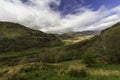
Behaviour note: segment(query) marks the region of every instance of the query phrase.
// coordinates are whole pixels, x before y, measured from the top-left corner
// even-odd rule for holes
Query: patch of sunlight
[[[79,36],[77,37],[64,40],[62,41],[67,45],[76,43],[86,40],[90,39],[94,36],[92,35],[90,35],[88,36]]]

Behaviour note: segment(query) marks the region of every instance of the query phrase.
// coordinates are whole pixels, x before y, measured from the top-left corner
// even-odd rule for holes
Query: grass
[[[94,67],[86,68],[82,63],[81,65],[81,60],[72,60],[74,61],[69,61],[58,63],[53,63],[55,64],[49,63],[44,63],[40,62],[34,63],[22,64],[12,67],[8,67],[0,68],[0,80],[22,80],[20,79],[25,80],[119,80],[120,78],[120,67],[119,67],[120,65],[103,65],[98,67]],[[85,77],[83,74],[83,73],[85,73]],[[82,75],[81,73],[82,72]]]
[[[92,37],[90,36],[85,36],[81,37],[78,37],[75,39],[72,40],[76,42],[73,44],[68,44],[70,45],[66,44],[68,45],[65,44],[53,47],[49,47],[35,48],[36,47],[32,48],[19,51],[14,51],[4,52],[0,53],[0,66],[2,67],[6,66],[10,66],[14,65],[13,66],[17,65],[22,58],[27,56],[28,62],[41,62],[39,61],[45,62],[54,63],[66,61],[73,60],[81,58],[79,57],[84,53],[84,49],[86,48],[81,49],[83,48],[78,48],[85,45],[86,45],[87,41],[85,43],[83,40],[89,39]],[[80,39],[81,43],[77,41],[79,41]]]

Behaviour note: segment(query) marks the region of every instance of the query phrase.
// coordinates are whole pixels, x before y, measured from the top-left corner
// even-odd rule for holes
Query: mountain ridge
[[[101,34],[94,37],[96,37],[94,41],[92,42],[90,47],[88,47],[86,51],[85,52],[85,53],[89,53],[94,54],[100,58],[100,56],[102,60],[107,62],[110,63],[115,63],[113,64],[118,63],[120,62],[120,45],[119,47],[120,41],[120,22],[119,22],[114,25],[104,30],[100,33]]]

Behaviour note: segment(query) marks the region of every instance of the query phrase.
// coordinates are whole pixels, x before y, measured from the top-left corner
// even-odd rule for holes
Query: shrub
[[[82,58],[82,62],[88,67],[92,67],[96,62],[95,60],[95,56],[93,54],[89,53],[85,53]]]

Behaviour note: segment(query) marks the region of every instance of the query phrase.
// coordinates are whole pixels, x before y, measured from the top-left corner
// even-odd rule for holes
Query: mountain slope
[[[86,53],[92,53],[97,55],[95,56],[101,57],[101,59],[111,63],[120,63],[120,23],[118,23],[109,28],[105,30],[103,30],[99,36],[96,36],[96,40],[92,42],[90,47],[87,49]]]
[[[89,36],[93,35],[91,36],[96,35],[97,35],[101,32],[99,31],[84,31],[80,32],[73,32],[65,33],[57,36],[60,37],[62,39],[69,39],[79,37]]]
[[[27,49],[31,48],[35,48],[38,47],[36,48],[46,47],[53,46],[61,44],[61,41],[55,36],[51,34],[47,34],[37,30],[33,30],[21,25],[13,23],[7,22],[0,22],[0,52],[13,51],[18,51]]]
[[[120,46],[119,48],[120,40],[120,23],[119,23],[107,29],[103,31],[102,31],[100,35],[97,35],[90,39],[84,40],[83,41],[72,44],[59,46],[53,47],[48,48],[48,47],[41,49],[36,49],[36,46],[32,46],[32,48],[35,47],[35,49],[29,49],[29,51],[27,46],[27,48],[21,48],[26,50],[18,52],[9,52],[5,54],[0,54],[0,65],[2,65],[2,66],[7,64],[11,65],[18,64],[18,63],[23,57],[27,57],[28,62],[49,62],[51,63],[56,62],[60,62],[70,60],[77,59],[81,59],[84,54],[89,53],[94,54],[96,59],[101,62],[115,63],[119,63],[120,61]],[[42,47],[44,42],[46,45],[44,46],[49,46],[51,42],[53,43],[51,44],[58,42],[57,45],[60,41],[57,38],[57,41],[51,41],[48,45],[46,41],[41,43],[42,44],[41,48]],[[9,40],[8,42],[10,42],[9,44],[11,43],[12,46],[13,42]],[[12,48],[10,47],[11,50],[17,48],[12,47]],[[39,44],[36,44],[32,42],[33,44],[37,45]],[[5,50],[3,47],[1,50]],[[26,45],[22,45],[24,46],[26,47]],[[3,43],[0,43],[1,44],[3,45]],[[20,43],[20,41],[17,42]],[[20,48],[19,48],[20,50],[22,49]],[[25,38],[21,39],[22,40]],[[6,43],[5,41],[4,44]],[[39,48],[38,45],[37,47]],[[25,40],[24,42],[26,42]]]

